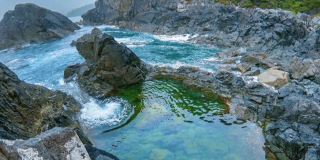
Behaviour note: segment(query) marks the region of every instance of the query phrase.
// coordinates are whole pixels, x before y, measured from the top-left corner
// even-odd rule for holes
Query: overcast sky
[[[0,21],[3,17],[4,13],[8,11],[9,10],[13,10],[15,5],[17,4],[26,3],[33,3],[45,8],[65,14],[72,10],[83,6],[95,2],[95,0],[0,0]]]

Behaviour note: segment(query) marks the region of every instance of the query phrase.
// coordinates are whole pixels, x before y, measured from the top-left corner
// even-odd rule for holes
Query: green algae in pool
[[[265,152],[263,151],[264,141],[261,129],[251,122],[240,123],[231,116],[218,114],[223,114],[226,106],[222,103],[198,91],[186,87],[182,84],[171,80],[155,80],[145,82],[141,85],[136,85],[119,91],[118,95],[136,107],[136,114],[132,116],[129,122],[114,130],[104,133],[105,127],[94,128],[90,130],[90,137],[96,147],[105,150],[114,154],[121,159],[222,159],[244,159],[248,160],[253,159],[265,159]],[[232,126],[225,125],[219,121],[234,122]]]

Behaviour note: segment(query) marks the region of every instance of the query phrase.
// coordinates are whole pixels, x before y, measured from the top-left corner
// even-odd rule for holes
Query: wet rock
[[[260,75],[260,70],[258,69],[252,69],[252,70],[244,73],[243,75],[246,76],[256,76]]]
[[[232,58],[230,58],[225,60],[221,63],[226,64],[231,64],[236,63],[236,59]]]
[[[0,62],[0,126],[5,134],[1,138],[18,139],[27,139],[35,136],[54,127],[71,127],[77,131],[84,143],[90,144],[89,140],[83,136],[84,134],[79,124],[76,120],[76,114],[80,111],[81,105],[72,97],[59,91],[52,91],[44,87],[36,85],[32,85],[20,80],[13,72]]]
[[[85,147],[91,159],[92,160],[120,160],[117,157],[109,153],[104,151],[88,145],[85,146]]]
[[[16,5],[14,10],[6,12],[0,24],[0,50],[26,44],[35,43],[40,43],[60,39],[65,37],[70,34],[75,30],[80,29],[79,27],[62,14],[48,10],[49,9],[42,8],[34,4],[28,3],[26,4],[20,4]]]
[[[215,54],[215,57],[222,58],[227,58],[236,57],[240,54],[236,51],[228,51],[226,52],[219,52]]]
[[[314,77],[314,76],[319,74],[320,72],[320,68],[316,66],[316,65],[313,60],[309,59],[294,58],[288,63],[283,66],[290,72],[290,74],[291,78],[295,79],[299,79],[300,80],[306,78]]]
[[[81,64],[78,64],[67,67],[65,71],[64,78],[68,81],[75,73],[77,76],[77,80],[80,85],[89,95],[103,97],[109,96],[112,91],[117,88],[124,87],[134,84],[143,82],[145,80],[146,72],[146,64],[142,61],[128,48],[124,44],[120,44],[114,40],[112,36],[101,32],[98,28],[93,29],[91,34],[87,34],[79,38],[76,43],[77,50],[78,50],[80,55],[85,58],[85,62]]]
[[[52,160],[59,159],[68,159],[87,160],[91,160],[83,144],[80,140],[77,134],[70,128],[54,128],[41,134],[33,138],[24,141],[22,140],[17,140],[13,141],[7,140],[0,140],[0,153],[2,153],[2,158],[6,160],[7,159],[40,159]]]
[[[70,43],[70,46],[75,46],[76,45],[76,41],[75,40],[71,40],[73,41]]]
[[[269,85],[274,86],[281,88],[281,87],[289,82],[289,74],[286,72],[282,71],[272,68],[267,70],[258,76],[258,78],[259,82],[264,83]]]
[[[240,61],[243,63],[249,63],[247,64],[255,65],[264,69],[268,69],[275,66],[275,64],[273,64],[270,62],[268,61],[271,61],[267,59],[268,56],[264,54],[254,54],[252,55],[248,54],[244,56],[243,56]]]
[[[251,66],[250,65],[245,63],[240,63],[242,64],[237,65],[238,70],[243,73],[251,70]]]

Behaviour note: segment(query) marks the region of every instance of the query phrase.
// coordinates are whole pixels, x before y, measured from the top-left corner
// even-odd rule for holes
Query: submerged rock
[[[76,42],[76,46],[79,54],[86,59],[85,63],[68,66],[65,70],[64,77],[67,81],[74,76],[78,77],[76,79],[80,86],[82,88],[90,95],[94,96],[103,97],[109,96],[112,91],[117,88],[124,87],[134,84],[142,82],[145,80],[146,72],[146,64],[142,61],[128,48],[124,44],[116,42],[112,36],[101,32],[98,28],[93,29],[91,34],[87,34],[79,38]]]
[[[90,160],[89,154],[87,152],[83,144],[80,140],[77,134],[70,128],[54,128],[41,134],[33,138],[24,141],[22,140],[17,140],[13,141],[7,140],[0,140],[0,159],[9,160],[13,159],[18,160],[18,159],[27,160],[35,159],[41,160],[39,159],[52,160],[62,159],[77,160]]]
[[[259,82],[273,86],[279,87],[280,88],[289,82],[289,73],[272,68],[267,70],[258,76],[258,78]]]
[[[20,4],[16,5],[14,10],[6,12],[3,18],[0,23],[0,50],[13,47],[18,47],[25,44],[36,43],[40,43],[60,39],[65,37],[71,33],[75,30],[80,28],[65,16],[59,13],[48,10],[49,9],[42,8],[34,4],[28,3],[26,4]]]
[[[78,133],[83,142],[90,144],[89,140],[85,138],[80,126],[76,119],[76,113],[80,111],[80,104],[76,102],[74,98],[66,94],[59,91],[53,91],[41,86],[29,84],[19,79],[11,70],[1,63],[0,64],[0,129],[3,133],[0,132],[0,138],[19,139],[26,139],[34,137],[43,132],[55,127],[71,127],[79,132]]]

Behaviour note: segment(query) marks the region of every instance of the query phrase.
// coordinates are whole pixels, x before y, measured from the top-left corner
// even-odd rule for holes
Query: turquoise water
[[[12,50],[0,51],[0,61],[13,70],[22,80],[47,87],[53,90],[61,90],[74,96],[83,106],[79,118],[82,123],[88,127],[90,138],[97,147],[113,153],[121,159],[264,159],[263,145],[264,141],[261,129],[251,122],[242,122],[229,115],[222,115],[224,106],[221,102],[208,97],[200,92],[189,89],[180,84],[173,81],[163,80],[148,81],[141,85],[119,92],[118,96],[103,100],[98,100],[90,97],[81,91],[74,82],[66,84],[62,80],[64,68],[71,64],[84,62],[84,60],[77,52],[75,48],[70,46],[71,41],[76,39],[82,35],[91,31],[92,27],[83,27],[78,32],[64,39],[43,44],[29,46],[17,51]],[[157,36],[150,34],[122,30],[109,26],[98,26],[105,31],[114,36],[117,41],[124,43],[142,59],[148,63],[176,67],[183,65],[190,65],[197,66],[203,69],[214,71],[216,65],[214,55],[218,49],[186,43],[188,36]],[[111,130],[117,127],[119,129]]]

